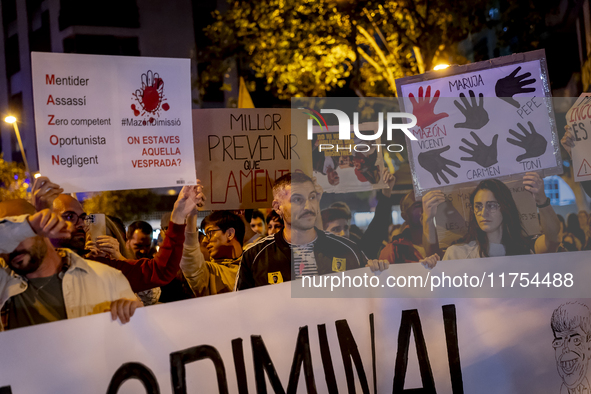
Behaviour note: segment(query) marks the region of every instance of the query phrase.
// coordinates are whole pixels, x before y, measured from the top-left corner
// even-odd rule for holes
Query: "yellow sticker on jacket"
[[[341,272],[346,271],[346,259],[344,258],[339,258],[333,257],[332,264],[332,271],[337,272]]]
[[[268,273],[268,283],[270,284],[274,284],[283,283],[283,280],[282,275],[280,271],[276,272],[274,272]]]

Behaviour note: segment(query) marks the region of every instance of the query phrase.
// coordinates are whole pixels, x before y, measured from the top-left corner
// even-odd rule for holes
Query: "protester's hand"
[[[377,272],[379,273],[388,269],[390,264],[388,260],[384,260],[372,259],[367,261],[366,267],[369,267],[372,272]]]
[[[88,237],[84,248],[89,251],[84,257],[88,259],[90,259],[98,257],[106,257],[106,253],[100,251],[97,246],[95,242],[90,240]]]
[[[52,209],[53,201],[65,190],[56,184],[51,182],[46,176],[41,176],[35,179],[32,190],[32,203],[35,207],[38,212],[45,209]]]
[[[439,186],[441,183],[438,177],[440,177],[445,182],[449,184],[449,180],[443,171],[447,172],[454,177],[458,176],[454,171],[449,168],[449,166],[460,168],[460,164],[442,157],[440,154],[450,149],[449,145],[442,148],[419,153],[418,158],[419,165],[429,172],[430,172]]]
[[[109,257],[113,259],[120,260],[124,260],[125,258],[120,252],[120,245],[117,239],[106,235],[97,236],[96,244],[96,248],[100,251],[104,253]]]
[[[202,211],[203,205],[204,207],[204,202],[206,199],[204,192],[204,187],[199,179],[197,179],[195,189],[196,191],[195,206],[188,216],[196,216],[201,209]]]
[[[179,194],[171,215],[171,221],[177,224],[184,224],[187,217],[197,207],[203,206],[203,202],[207,199],[202,192],[203,188],[199,182],[196,186],[184,186]]]
[[[465,161],[472,161],[485,168],[489,167],[497,163],[497,146],[498,134],[494,135],[491,145],[484,144],[480,138],[473,132],[470,133],[475,140],[476,144],[470,142],[463,137],[461,141],[466,145],[471,148],[471,150],[461,145],[459,149],[471,155],[471,157],[461,157],[460,160]]]
[[[473,91],[469,89],[469,93],[471,98],[471,106],[464,93],[460,93],[461,100],[464,105],[463,107],[458,100],[454,100],[454,104],[462,113],[466,118],[465,122],[461,123],[457,123],[453,126],[456,128],[465,128],[477,130],[485,126],[489,121],[489,117],[487,112],[483,106],[483,93],[479,93],[479,102],[477,103],[475,95]]]
[[[438,254],[433,254],[435,255],[429,256],[424,259],[419,260],[419,261],[425,268],[430,270],[434,268],[436,265],[439,260],[440,262],[440,258]]]
[[[423,210],[423,214],[426,220],[428,221],[434,218],[437,212],[437,208],[441,203],[445,202],[445,196],[443,192],[438,190],[433,190],[423,195],[422,200]]]
[[[434,114],[434,108],[440,95],[440,91],[438,89],[435,93],[431,101],[431,86],[427,87],[424,97],[423,96],[423,88],[421,85],[418,92],[419,96],[417,100],[412,93],[409,94],[409,98],[413,107],[412,110],[417,119],[417,126],[423,128],[432,124],[441,119],[450,116],[446,113]]]
[[[498,80],[495,87],[496,96],[508,103],[516,108],[520,107],[519,103],[514,99],[512,98],[515,94],[530,93],[535,92],[535,88],[523,88],[526,86],[535,83],[535,78],[523,80],[531,76],[530,71],[517,77],[516,74],[520,71],[521,67],[519,65],[512,73],[505,77]]]
[[[572,133],[571,128],[569,125],[565,125],[565,133],[563,137],[560,142],[563,147],[569,155],[570,156],[572,155],[571,151],[572,149],[575,145],[575,139],[573,134]]]
[[[51,238],[70,238],[71,233],[74,229],[74,225],[70,222],[65,221],[58,215],[52,212],[48,208],[29,216],[28,221],[31,227],[36,234]]]
[[[387,167],[383,170],[382,174],[382,178],[384,183],[388,185],[388,188],[384,189],[382,189],[382,193],[384,196],[389,198],[391,196],[392,192],[394,186],[396,181],[396,177],[392,174],[390,173],[388,168]]]
[[[534,172],[527,172],[523,178],[523,182],[525,189],[532,193],[535,199],[537,205],[541,205],[545,202],[547,197],[544,190],[544,184],[543,180],[538,173]]]
[[[134,313],[137,308],[143,307],[143,303],[136,299],[127,299],[123,298],[111,302],[110,308],[112,320],[117,320],[118,317],[122,324],[125,324],[129,322]]]
[[[528,132],[524,126],[518,123],[518,126],[524,134],[522,135],[511,129],[510,128],[509,133],[518,139],[507,138],[507,142],[522,148],[525,150],[525,153],[520,155],[515,160],[519,162],[524,159],[538,157],[545,153],[547,146],[547,140],[541,135],[537,133],[532,123],[528,122],[531,132]]]

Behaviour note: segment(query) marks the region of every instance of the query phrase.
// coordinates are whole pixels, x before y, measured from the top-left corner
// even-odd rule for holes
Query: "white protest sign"
[[[591,93],[583,93],[569,110],[566,116],[567,123],[575,140],[575,145],[571,151],[573,163],[573,170],[576,182],[591,180],[591,140],[588,135],[591,131]]]
[[[292,287],[303,282],[294,282],[138,309],[129,323],[123,326],[112,321],[109,313],[14,330],[0,333],[0,346],[5,356],[0,362],[0,391],[13,393],[109,393],[210,393],[313,392],[399,392],[414,388],[440,393],[560,393],[564,384],[585,392],[591,349],[588,325],[580,326],[578,322],[589,321],[589,299],[527,298],[500,299],[472,298],[293,298]],[[488,274],[490,266],[527,267],[545,271],[550,267],[578,268],[571,290],[580,285],[587,290],[585,272],[591,252],[568,253],[568,264],[556,264],[556,254],[468,260],[461,262],[443,261],[430,273],[432,277],[446,273],[451,275],[476,274],[483,263]],[[380,274],[380,280],[410,274],[427,276],[420,264],[399,264]],[[515,282],[509,271],[503,271],[504,282],[495,272],[496,285],[503,294],[515,289],[523,282],[523,276]],[[548,296],[568,283],[551,278],[548,282]],[[570,335],[581,328],[587,333],[576,339]],[[350,272],[372,276],[367,268]]]
[[[288,173],[299,170],[311,175],[311,150],[310,143],[306,138],[306,117],[299,111],[276,109],[193,109],[193,122],[195,161],[198,175],[204,186],[207,198],[206,209],[231,209],[270,208],[273,200],[272,187],[276,179]]]
[[[69,192],[79,192],[164,187],[195,184],[192,123],[191,119],[190,60],[158,58],[84,55],[32,52],[32,74],[37,142],[40,172]]]
[[[484,179],[505,177],[530,171],[550,170],[554,173],[561,173],[562,169],[558,144],[547,82],[548,78],[543,51],[539,51],[532,54],[521,55],[521,61],[516,61],[519,57],[510,57],[451,68],[442,72],[430,72],[421,76],[409,77],[396,81],[405,112],[413,113],[417,118],[417,125],[411,130],[417,141],[406,138],[411,168],[415,177],[415,190],[419,196],[426,189],[440,188],[450,185],[465,183],[476,183]]]

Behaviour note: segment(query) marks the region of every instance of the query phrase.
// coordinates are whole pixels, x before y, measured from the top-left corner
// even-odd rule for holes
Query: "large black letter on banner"
[[[243,351],[242,338],[237,338],[231,341],[232,345],[232,349],[237,380],[239,394],[248,394],[247,377]]]
[[[355,384],[351,359],[352,357],[357,372],[362,390],[363,394],[369,394],[369,388],[367,378],[363,366],[359,351],[350,329],[346,320],[340,320],[335,322],[336,329],[344,365],[348,391],[351,394],[355,394]]]
[[[12,394],[11,386],[2,386],[4,387],[0,387],[0,394]]]
[[[402,316],[398,339],[398,345],[393,386],[393,393],[401,393],[405,391],[423,394],[436,394],[434,381],[432,372],[428,357],[427,350],[418,312],[415,308],[414,310],[410,310],[402,311]],[[411,330],[414,332],[414,336],[422,383],[423,387],[420,389],[404,390],[404,386],[407,369]]]
[[[294,355],[287,388],[287,394],[295,394],[297,391],[297,386],[302,365],[303,364],[306,386],[308,394],[313,394],[318,393],[315,384],[309,341],[308,327],[304,326],[299,329]],[[285,392],[262,339],[261,336],[251,336],[251,341],[253,353],[253,360],[255,372],[255,378],[257,390],[257,394],[266,394],[266,383],[264,373],[266,372],[274,392],[284,394]]]
[[[107,394],[116,394],[123,383],[128,380],[134,378],[140,380],[148,394],[159,394],[160,392],[158,383],[152,371],[144,365],[140,363],[125,363],[118,368],[111,380],[107,390]]]
[[[326,383],[329,394],[338,394],[338,390],[330,349],[328,342],[327,333],[325,324],[317,325],[318,332],[320,349]]]
[[[171,374],[173,390],[174,394],[187,394],[185,363],[186,364],[208,358],[213,362],[216,372],[219,394],[228,394],[228,388],[224,364],[219,352],[213,347],[208,345],[203,345],[189,348],[176,352],[170,354]]]
[[[457,328],[456,309],[454,304],[442,306],[445,332],[449,365],[450,369],[450,375],[453,394],[463,394],[463,383],[460,359],[458,340]]]

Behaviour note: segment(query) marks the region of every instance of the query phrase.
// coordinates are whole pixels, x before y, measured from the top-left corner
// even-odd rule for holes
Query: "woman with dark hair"
[[[560,226],[559,221],[545,194],[543,180],[537,173],[530,172],[525,174],[523,182],[525,189],[533,194],[539,212],[542,235],[536,239],[534,246],[529,240],[521,224],[519,212],[508,187],[500,181],[492,179],[482,181],[470,195],[470,204],[471,208],[467,235],[463,238],[463,243],[449,246],[442,260],[451,260],[484,257],[509,256],[536,253],[554,252],[559,244],[558,235]],[[428,261],[426,265],[431,268],[435,265],[437,261]]]
[[[500,181],[493,179],[482,181],[470,195],[471,210],[467,234],[463,245],[451,245],[443,256],[443,260],[483,257],[508,256],[528,254],[533,252],[540,253],[554,251],[558,245],[559,221],[545,194],[543,181],[537,173],[527,173],[524,177],[524,187],[533,194],[540,214],[540,218],[543,234],[537,238],[533,247],[526,235],[521,223],[519,212],[508,187]]]

